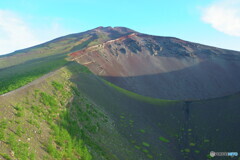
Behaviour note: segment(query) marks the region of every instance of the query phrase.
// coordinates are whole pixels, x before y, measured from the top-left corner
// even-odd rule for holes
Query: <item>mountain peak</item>
[[[137,32],[129,28],[125,27],[118,26],[114,27],[108,26],[106,27],[100,26],[92,30],[106,32],[116,32],[116,31],[120,33],[129,33],[130,34],[135,32]]]

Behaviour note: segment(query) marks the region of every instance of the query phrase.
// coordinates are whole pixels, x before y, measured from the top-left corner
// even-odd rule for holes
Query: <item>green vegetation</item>
[[[80,92],[78,90],[75,86],[71,86],[71,88],[73,92],[76,96],[80,96]]]
[[[104,157],[110,157],[107,159],[112,159],[110,154],[109,156],[96,141],[94,137],[99,136],[103,136],[98,132],[101,132],[101,126],[106,123],[108,123],[107,117],[101,112],[95,109],[96,107],[85,98],[78,90],[75,86],[70,86],[64,85],[64,88],[62,89],[63,84],[62,84],[54,80],[51,84],[56,91],[55,95],[40,91],[35,91],[35,96],[41,103],[41,105],[35,105],[31,106],[31,112],[36,116],[47,121],[50,126],[52,131],[48,141],[49,142],[45,144],[46,150],[49,153],[50,157],[46,157],[47,159],[51,158],[56,159],[79,159],[80,156],[83,160],[88,160],[92,159],[92,155],[89,152],[87,146],[91,148],[98,155]],[[61,103],[56,103],[60,100],[64,101],[70,98],[72,96],[74,96],[68,110],[64,109]],[[28,122],[34,125],[34,119],[30,118]],[[99,143],[102,145],[104,143]]]
[[[5,121],[1,121],[0,124],[0,141],[3,141],[5,138],[5,130],[7,126],[7,122],[4,120]]]
[[[149,154],[146,156],[150,159],[153,159],[153,156]]]
[[[171,142],[169,140],[161,136],[160,135],[159,140],[163,142],[167,143]]]
[[[35,156],[33,153],[29,152],[29,146],[28,144],[21,141],[19,141],[17,140],[15,135],[14,134],[10,134],[7,142],[10,146],[12,151],[14,152],[14,156],[18,159],[25,160],[33,160]]]
[[[55,124],[52,124],[52,127],[53,131],[52,136],[49,140],[49,143],[46,145],[47,151],[54,159],[67,159],[65,158],[72,159],[79,159],[79,157],[80,157],[85,160],[91,160],[92,158],[92,157],[88,151],[88,150],[81,140],[73,139],[69,133],[66,129]]]
[[[77,74],[81,73],[85,73],[89,74],[92,73],[87,67],[79,64],[75,62],[72,62],[70,66],[69,64],[68,67],[71,71],[72,74],[77,73]],[[72,67],[73,66],[75,67]]]
[[[24,129],[20,126],[19,125],[16,129],[16,135],[18,135],[20,137],[24,134],[26,133]]]
[[[55,81],[54,82],[53,80],[52,85],[56,90],[60,91],[64,88],[64,84],[63,86],[62,84]]]
[[[140,130],[141,133],[145,133],[146,131],[143,129]]]
[[[121,115],[120,117],[121,119],[125,119],[125,116]]]
[[[187,148],[183,150],[185,151],[183,152],[189,153],[190,151],[191,150]]]
[[[150,147],[150,144],[149,144],[145,142],[143,142],[142,145],[146,147]]]
[[[25,115],[24,108],[21,106],[18,105],[14,106],[14,108],[17,112],[14,114],[18,117],[23,117]]]
[[[211,157],[210,154],[208,154],[205,156],[209,159],[213,159],[215,157]]]
[[[40,127],[40,126],[39,122],[35,119],[32,118],[28,120],[29,124],[33,125],[34,126],[39,129]],[[39,113],[40,113],[39,117],[41,114],[41,112],[36,112]],[[34,114],[36,114],[35,112]],[[39,109],[39,111],[40,111],[40,110]]]
[[[52,85],[58,92],[57,97],[51,95],[44,92],[39,92],[37,96],[39,100],[45,107],[32,106],[31,108],[33,113],[36,115],[39,115],[49,123],[52,130],[52,132],[47,144],[45,145],[46,149],[50,156],[56,159],[79,159],[80,156],[84,160],[91,160],[92,157],[85,145],[78,135],[81,131],[78,125],[72,121],[70,114],[67,110],[62,110],[62,106],[58,104],[56,99],[60,96],[64,99],[68,99],[72,94],[71,92],[66,93],[66,91],[62,92],[63,86],[61,83],[54,81],[53,80]],[[58,114],[61,119],[62,120],[54,122],[53,119],[56,119]],[[33,124],[35,123],[34,120],[28,121]],[[47,111],[43,108],[48,107]]]
[[[98,36],[94,36],[90,38],[75,46],[71,49],[72,52],[80,50],[84,48],[92,45],[91,42],[94,41],[97,37]]]
[[[11,160],[11,158],[8,154],[2,153],[0,153],[1,156],[7,160]]]
[[[46,93],[42,92],[40,94],[41,99],[40,100],[44,105],[54,107],[58,104],[57,103],[56,99],[52,96]]]
[[[191,146],[195,146],[197,144],[193,143],[188,144]]]
[[[161,105],[161,106],[165,104],[169,104],[173,103],[173,104],[178,102],[180,101],[174,100],[165,100],[154,98],[143,96],[133,92],[127,90],[119,87],[110,82],[103,79],[102,80],[103,82],[109,86],[112,87],[122,93],[134,99],[148,103],[156,105]]]
[[[97,38],[97,36],[87,35],[79,35],[79,33],[76,37],[76,35],[65,36],[64,38],[60,38],[56,40],[51,41],[47,43],[36,46],[26,49],[18,51],[15,52],[9,55],[4,56],[0,56],[0,68],[6,68],[15,65],[24,64],[22,63],[27,63],[30,61],[41,61],[41,59],[53,56],[61,55],[71,53],[75,51],[83,49],[85,47],[89,46],[90,41],[92,41]],[[88,39],[88,41],[84,40],[82,39]]]
[[[64,66],[60,71],[56,71],[53,75],[48,76],[47,80],[40,85],[26,93],[24,98],[20,98],[13,102],[13,105],[8,107],[11,109],[11,124],[7,129],[2,131],[6,144],[6,148],[15,153],[14,155],[7,151],[3,150],[2,153],[8,155],[13,159],[30,159],[34,157],[37,159],[77,159],[88,160],[92,159],[92,156],[99,157],[104,157],[107,159],[114,159],[117,157],[105,149],[112,143],[116,144],[123,143],[128,143],[120,140],[123,139],[114,127],[108,126],[113,124],[112,123],[105,113],[100,110],[87,98],[79,92],[78,88],[69,81],[62,79],[58,79],[60,75],[67,79],[73,74]],[[80,67],[78,68],[74,66],[73,68],[77,72],[86,73],[85,67]],[[16,146],[21,147],[21,152],[17,150]],[[125,157],[131,156],[131,152],[128,152]],[[105,134],[109,134],[108,139],[105,139]],[[127,151],[131,146],[125,146]],[[110,136],[112,142],[108,142]],[[44,150],[43,154],[38,153]],[[90,154],[89,150],[95,154]],[[30,154],[36,152],[36,155]],[[15,139],[17,143],[13,143]],[[28,129],[27,134],[25,129]],[[69,66],[74,63],[70,63]],[[44,157],[38,157],[42,155]]]
[[[193,151],[197,154],[199,154],[201,152],[198,150]]]
[[[67,63],[63,56],[57,57],[59,56],[55,57],[52,57],[43,59],[41,62],[41,60],[37,61],[39,62],[31,61],[25,64],[20,64],[20,65],[8,68],[0,72],[0,78],[1,76],[0,83],[0,94],[3,94],[16,89],[23,86],[36,79],[60,67],[61,67]]]
[[[28,126],[28,127],[32,126],[32,129],[35,130],[35,136],[42,133],[42,126],[39,122],[45,121],[51,129],[51,133],[45,145],[45,149],[48,153],[48,155],[44,155],[46,159],[78,159],[87,160],[91,160],[92,156],[89,152],[85,142],[81,139],[83,135],[79,135],[82,131],[76,122],[76,120],[74,124],[71,114],[65,107],[65,102],[63,106],[57,101],[61,100],[64,102],[69,100],[71,96],[74,96],[74,91],[70,89],[71,87],[62,84],[56,81],[52,81],[52,85],[57,95],[53,95],[42,91],[36,90],[34,93],[35,100],[36,105],[24,106],[21,104],[14,105],[13,110],[14,108],[16,118],[15,123],[10,126],[14,128],[6,135],[7,124],[6,121],[0,121],[0,141],[5,141],[12,153],[9,155],[4,152],[0,155],[6,159],[16,159],[27,160],[36,159],[36,156],[32,147],[30,147],[30,140],[29,136],[32,136],[30,132],[26,133],[25,127]],[[85,127],[91,132],[96,132],[91,123],[87,123]],[[66,90],[64,90],[63,86],[69,88]],[[91,116],[97,116],[91,112]],[[24,124],[26,119],[28,123]],[[29,139],[28,141],[24,141],[24,139]],[[88,109],[91,106],[87,105]]]
[[[134,146],[134,147],[139,150],[141,149],[141,147],[137,145]]]

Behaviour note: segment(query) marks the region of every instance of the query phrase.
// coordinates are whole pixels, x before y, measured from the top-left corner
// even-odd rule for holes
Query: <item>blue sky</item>
[[[72,33],[80,32],[101,26],[124,26],[144,33],[156,35],[177,37],[186,40],[229,49],[240,50],[240,0],[149,0],[145,1],[137,0],[123,0],[119,1],[105,0],[40,0],[8,0],[6,1],[0,1],[0,54],[8,53],[18,49],[24,48],[44,42],[60,36]]]

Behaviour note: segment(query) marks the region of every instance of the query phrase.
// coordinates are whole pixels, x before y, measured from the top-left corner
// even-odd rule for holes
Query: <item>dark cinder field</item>
[[[77,83],[80,91],[96,103],[103,107],[115,122],[119,132],[123,134],[131,142],[133,147],[140,151],[145,155],[147,159],[206,159],[210,151],[219,151],[226,150],[239,151],[239,141],[238,134],[240,130],[238,126],[240,118],[239,115],[240,94],[237,94],[220,98],[198,101],[158,101],[152,105],[142,96],[132,96],[125,92],[107,84],[101,79],[93,75],[84,74],[80,74],[80,76],[72,81]]]

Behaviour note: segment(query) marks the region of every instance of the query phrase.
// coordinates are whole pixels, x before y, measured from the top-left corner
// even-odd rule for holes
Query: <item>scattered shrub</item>
[[[64,87],[65,86],[55,81],[53,81],[52,84],[53,87],[57,90],[61,91]]]
[[[17,159],[26,160],[31,159],[29,158],[33,156],[29,156],[33,154],[30,152],[29,151],[29,146],[28,144],[21,141],[17,141],[15,135],[11,134],[10,134],[8,139],[8,143],[11,148],[11,149],[14,153],[14,155]]]
[[[146,147],[150,147],[150,144],[149,144],[145,142],[143,142],[142,145]]]
[[[40,102],[41,101],[44,105],[53,107],[57,105],[57,102],[54,97],[46,93],[42,92],[40,94],[41,98]]]
[[[161,136],[160,138],[159,136],[159,140],[161,140],[163,142],[167,143],[171,142],[167,139]]]
[[[0,124],[0,141],[3,140],[4,140],[5,136],[5,131],[7,124],[7,122],[5,121],[1,121]]]

